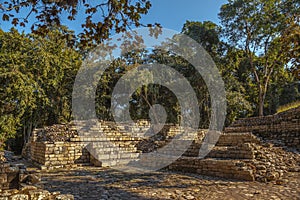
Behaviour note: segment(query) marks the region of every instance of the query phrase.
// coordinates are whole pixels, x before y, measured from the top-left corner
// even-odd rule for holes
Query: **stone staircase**
[[[189,135],[180,136],[181,139],[173,138],[179,136],[182,131],[178,126],[172,125],[166,127],[163,134],[151,135],[147,135],[150,128],[150,125],[148,121],[139,121],[133,124],[125,124],[117,125],[113,122],[83,121],[76,121],[74,128],[79,131],[79,137],[71,138],[71,142],[81,142],[86,143],[86,147],[90,154],[90,160],[93,165],[98,166],[118,166],[130,164],[135,167],[139,165],[146,158],[142,152],[147,151],[152,151],[153,147],[159,149],[159,153],[169,154],[167,152],[179,155],[177,152],[187,148],[192,141],[193,137]],[[139,144],[143,141],[150,144],[150,148],[139,148]],[[165,144],[172,139],[172,145],[167,145]],[[161,147],[166,145],[166,147],[160,150]],[[191,139],[188,142],[187,138]],[[181,147],[185,144],[184,148]],[[151,143],[151,141],[156,143]],[[183,139],[185,139],[183,143]],[[189,142],[189,144],[185,143]]]
[[[252,143],[259,144],[259,140],[250,133],[229,133],[225,134],[221,134],[217,143],[207,155],[203,158],[199,157],[199,151],[202,145],[202,139],[193,141],[185,140],[175,140],[174,145],[170,146],[163,151],[157,152],[159,153],[145,155],[139,162],[139,166],[147,170],[151,170],[161,166],[165,165],[167,169],[178,171],[188,172],[220,177],[244,180],[254,180],[253,170],[247,162],[250,162],[254,157],[254,151],[250,144]],[[183,147],[184,149],[188,143],[192,143],[187,150],[180,156],[178,156],[177,152],[181,152]],[[200,134],[200,138],[204,138],[203,131],[197,133]]]
[[[138,158],[141,152],[136,148],[136,143],[141,140],[144,133],[149,128],[149,124],[132,124],[116,125],[112,122],[84,121],[76,121],[76,127],[79,132],[79,136],[75,138],[71,138],[71,141],[78,141],[83,142],[87,144],[86,148],[87,148],[90,154],[90,162],[96,166],[100,166],[104,167],[109,166],[126,165],[131,161]]]
[[[253,168],[250,164],[254,158],[254,151],[251,144],[259,144],[260,142],[255,136],[250,133],[231,133],[221,134],[217,143],[205,157],[199,155],[199,151],[202,145],[205,134],[205,130],[199,130],[195,133],[179,135],[183,130],[176,126],[171,126],[166,130],[167,134],[163,139],[154,143],[149,142],[152,145],[156,144],[155,149],[142,149],[137,147],[139,143],[146,140],[151,141],[151,137],[147,137],[143,135],[150,126],[125,125],[117,126],[111,122],[87,124],[77,122],[77,125],[80,124],[80,133],[78,138],[72,138],[71,141],[79,141],[88,143],[87,148],[91,155],[90,159],[92,164],[99,166],[118,166],[121,168],[124,166],[137,169],[142,172],[146,172],[156,170],[162,168],[166,168],[171,170],[195,173],[213,176],[251,181],[255,179]]]
[[[174,125],[165,125],[158,134],[152,135],[148,135],[147,131],[150,127],[150,123],[146,121],[130,124],[129,123],[117,125],[113,122],[99,122],[95,120],[88,121],[76,121],[66,126],[54,126],[41,130],[37,130],[28,146],[31,153],[29,157],[43,167],[47,169],[72,167],[82,163],[90,163],[97,166],[124,167],[131,168],[135,171],[145,172],[157,170],[164,168],[176,171],[181,171],[213,176],[243,180],[273,180],[279,178],[285,172],[300,165],[300,156],[291,152],[287,152],[277,147],[272,147],[249,132],[232,132],[220,133],[203,138],[207,134],[207,130],[192,130]],[[57,138],[52,136],[52,131],[57,132],[61,135],[67,131],[71,137],[60,141],[39,140],[33,138]],[[209,145],[215,141],[217,145]]]

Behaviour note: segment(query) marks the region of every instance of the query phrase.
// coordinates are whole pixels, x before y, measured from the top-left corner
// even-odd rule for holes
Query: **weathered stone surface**
[[[19,168],[10,166],[10,164],[8,163],[0,163],[0,189],[7,189],[15,187],[18,187],[19,181],[19,176],[20,172]]]
[[[240,119],[236,121],[230,126],[225,129],[226,132],[251,132],[256,135],[265,140],[275,144],[275,145],[288,147],[300,151],[300,107],[298,107],[281,113],[273,115],[262,117],[256,117]]]
[[[15,195],[11,195],[9,198],[9,200],[29,200],[29,196],[25,194],[13,194]]]
[[[74,196],[72,195],[57,195],[55,198],[55,200],[74,200]]]
[[[185,144],[189,138],[176,139],[173,137],[182,132],[179,126],[171,125],[165,126],[160,133],[149,137],[142,136],[142,133],[149,128],[149,124],[143,122],[140,128],[136,125],[128,124],[117,126],[111,122],[100,122],[100,125],[96,123],[87,125],[84,121],[79,123],[84,130],[84,134],[79,136],[75,135],[67,141],[51,141],[37,142],[38,135],[53,131],[58,132],[60,127],[63,127],[61,131],[68,130],[76,131],[76,128],[69,124],[60,126],[56,125],[52,128],[43,129],[36,130],[32,137],[30,148],[31,159],[43,169],[52,170],[62,168],[72,168],[82,164],[92,164],[96,166],[102,167],[118,165],[123,165],[135,160],[139,159],[140,151],[146,153],[154,151],[168,144],[168,148],[164,148],[160,153],[162,158],[147,158],[142,161],[143,165],[154,168],[160,164],[166,162],[165,157],[176,155],[180,155]],[[169,169],[182,171],[186,171],[214,176],[246,180],[250,180],[269,181],[276,180],[289,170],[296,169],[299,158],[298,154],[287,152],[262,141],[253,134],[249,132],[243,133],[229,133],[221,134],[216,146],[207,154],[203,162],[199,157],[199,150],[202,145],[202,141],[206,134],[207,130],[199,130],[196,134],[194,140],[190,146],[183,154],[182,160],[187,163],[180,162],[180,159],[170,165]],[[131,131],[137,137],[130,137],[126,131]],[[207,163],[214,163],[214,170],[209,167]],[[273,177],[266,174],[276,173],[280,175]],[[106,138],[96,136],[100,133],[104,133]],[[84,147],[88,144],[89,151]],[[172,140],[173,146],[168,143]],[[241,167],[237,165],[244,165]]]
[[[4,155],[4,151],[0,151],[0,163],[5,162],[6,162],[6,159]]]
[[[39,189],[35,188],[29,188],[31,189],[21,190],[20,191],[13,189],[15,190],[5,190],[0,192],[0,200],[74,200],[74,196],[69,194],[61,194],[57,192],[52,192],[52,193],[46,190]]]
[[[229,199],[237,200],[246,199],[280,199],[284,200],[299,199],[300,187],[300,173],[288,173],[280,180],[283,180],[281,186],[275,182],[261,183],[263,182],[251,182],[239,181],[227,179],[210,177],[197,174],[180,172],[162,171],[144,174],[137,174],[125,173],[109,169],[89,167],[81,167],[75,170],[52,172],[44,172],[43,175],[45,183],[45,188],[51,191],[60,189],[62,193],[72,193],[75,199],[82,200],[88,199],[92,200],[101,199],[130,199],[141,200],[164,199],[184,199],[193,198],[199,200],[212,199],[210,200]]]
[[[29,143],[25,147],[23,150],[23,155],[30,159],[42,169],[47,169],[49,170],[61,168],[72,168],[78,165],[91,163],[100,166],[109,166],[129,162],[131,158],[135,158],[138,157],[140,152],[135,145],[142,139],[138,136],[142,134],[149,128],[149,123],[145,121],[140,121],[136,124],[129,124],[122,126],[117,126],[110,122],[101,122],[100,125],[96,123],[86,124],[91,122],[77,122],[76,124],[82,128],[77,127],[72,123],[64,125],[56,125],[42,129],[35,129]],[[68,139],[53,139],[60,136],[65,130],[68,137]],[[110,153],[114,147],[118,147],[118,152]],[[79,137],[76,128],[80,129],[82,133]],[[99,133],[105,134],[105,137],[99,136]],[[90,143],[89,151],[85,147]],[[133,131],[132,135],[126,131]],[[68,134],[68,130],[72,132],[72,134]],[[91,152],[93,156],[91,157]]]
[[[46,199],[50,197],[50,192],[49,192],[45,190],[38,189],[36,190],[29,190],[28,192],[29,198],[33,200],[37,200]]]

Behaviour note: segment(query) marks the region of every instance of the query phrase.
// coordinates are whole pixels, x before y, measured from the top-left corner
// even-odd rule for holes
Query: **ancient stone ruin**
[[[262,117],[257,117],[241,119],[234,122],[231,126],[226,128],[225,131],[229,133],[234,132],[251,132],[265,141],[267,141],[280,146],[290,147],[299,151],[300,151],[300,107],[296,107],[298,108],[291,109],[287,111],[273,115]]]
[[[181,157],[171,164],[166,167],[166,169],[178,171],[183,171],[226,178],[251,181],[271,181],[279,179],[286,171],[299,171],[300,155],[287,149],[295,151],[299,150],[300,107],[281,114],[259,118],[242,119],[236,122],[225,130],[220,136],[216,145],[204,159],[199,158],[199,150],[203,142],[207,130],[198,130],[197,135],[188,149],[183,153]],[[174,152],[185,142],[184,139],[176,139],[176,135],[181,131],[178,125],[167,124],[156,136],[145,136],[145,132],[149,129],[150,125],[147,121],[141,120],[134,124],[130,124],[116,125],[115,123],[102,121],[97,123],[88,123],[84,121],[62,125],[56,125],[35,130],[32,135],[31,139],[24,149],[23,155],[29,159],[41,168],[49,170],[59,168],[73,168],[79,165],[112,166],[125,165],[140,158],[141,153],[151,152],[166,145],[170,140],[174,140],[174,146],[168,147],[165,151],[154,157],[149,156],[143,157],[140,163],[145,167],[158,164],[173,156]],[[105,138],[97,136],[98,132],[105,133]],[[82,134],[78,134],[78,130],[84,130]]]
[[[80,121],[46,127],[34,130],[31,137],[22,152],[23,158],[16,156],[7,151],[0,154],[0,188],[1,192],[0,199],[73,199],[72,195],[63,195],[58,192],[51,192],[44,190],[39,173],[26,167],[23,163],[28,162],[43,170],[68,169],[75,169],[79,166],[92,165],[99,167],[123,166],[138,162],[140,166],[153,168],[173,157],[181,150],[186,142],[192,142],[179,158],[177,157],[174,162],[165,166],[164,170],[180,171],[230,179],[246,181],[258,181],[262,182],[275,181],[279,183],[286,172],[299,172],[300,158],[299,152],[300,116],[300,107],[288,111],[275,115],[257,118],[242,119],[235,122],[220,135],[216,144],[203,159],[198,153],[203,144],[203,140],[208,130],[197,130],[193,137],[177,137],[182,131],[179,125],[167,124],[155,135],[146,135],[151,126],[148,121],[142,120],[132,124],[128,123],[117,125],[113,122],[92,120],[88,121]],[[157,152],[163,147],[168,147],[154,156],[149,152]]]
[[[18,156],[14,156],[12,152],[5,151],[1,152],[0,159],[1,157],[0,166],[0,200],[36,200],[43,199],[68,200],[72,200],[75,198],[71,195],[67,194],[60,194],[60,192],[50,192],[41,188],[44,186],[41,183],[41,179],[40,174],[33,170],[27,169],[25,165],[21,163],[26,161],[22,159]]]

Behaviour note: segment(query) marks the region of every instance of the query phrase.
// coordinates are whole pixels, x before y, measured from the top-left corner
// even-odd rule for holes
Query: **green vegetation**
[[[264,105],[269,85],[272,80],[274,74],[288,64],[288,60],[286,59],[288,56],[287,52],[281,50],[286,47],[284,32],[290,27],[292,22],[299,19],[299,14],[297,18],[296,18],[299,6],[299,1],[289,0],[282,1],[280,0],[230,0],[228,4],[223,5],[219,14],[224,28],[224,33],[232,44],[239,47],[244,51],[247,64],[254,81],[250,81],[256,85],[256,91],[258,98],[258,102],[259,116],[264,116]],[[291,5],[295,5],[297,7],[291,7]]]
[[[62,33],[59,29],[51,31],[45,38],[34,34],[27,35],[18,33],[14,28],[9,32],[0,32],[0,81],[1,85],[0,92],[0,143],[2,143],[8,138],[15,137],[19,137],[26,140],[33,128],[51,124],[65,122],[71,120],[71,96],[74,79],[81,63],[81,55],[73,49],[67,46],[67,41],[61,37]]]
[[[76,36],[73,31],[61,25],[59,16],[64,12],[70,13],[69,20],[73,20],[77,11],[81,7],[77,4],[84,1],[33,1],[7,1],[13,4],[0,4],[0,8],[4,13],[2,18],[16,24],[25,23],[24,19],[11,12],[22,8],[31,5],[38,21],[32,29],[32,34],[19,33],[15,28],[8,32],[0,31],[0,146],[10,138],[16,138],[25,142],[34,128],[57,123],[63,123],[72,120],[71,105],[73,83],[78,70],[84,57],[91,47],[108,38],[111,32],[123,32],[131,24],[139,26],[139,21],[142,15],[146,14],[150,6],[150,2],[142,0],[131,4],[127,1],[116,1],[110,0],[101,7],[107,9],[101,21],[85,21],[83,32]],[[226,125],[230,124],[233,120],[242,117],[269,115],[291,107],[290,102],[297,102],[292,106],[299,105],[300,96],[299,83],[292,71],[299,66],[299,43],[300,33],[299,0],[229,0],[227,4],[223,5],[220,12],[221,26],[209,21],[200,22],[194,21],[188,21],[183,25],[182,32],[195,40],[202,45],[215,61],[225,83],[227,99],[227,112]],[[145,49],[136,50],[116,59],[105,72],[98,85],[96,97],[96,109],[99,119],[113,120],[110,110],[113,88],[120,78],[130,70],[142,64],[155,63],[165,64],[173,68],[186,77],[194,89],[197,96],[201,119],[199,126],[203,128],[209,126],[210,110],[210,97],[206,86],[200,74],[196,72],[192,65],[182,58],[173,54],[172,50],[164,51],[158,48],[150,52]],[[132,119],[149,118],[148,113],[150,106],[156,104],[162,104],[167,109],[168,117],[166,121],[176,123],[180,118],[180,107],[175,95],[163,86],[152,84],[140,88],[132,95],[130,103]],[[87,18],[99,11],[90,5],[86,5]]]
[[[278,113],[279,113],[295,108],[300,107],[300,101],[295,101],[297,102],[294,102],[284,105],[278,107],[277,112]]]
[[[137,27],[142,26],[147,26],[152,27],[152,24],[143,25],[140,22],[141,17],[147,13],[151,6],[150,0],[134,0],[130,1],[126,0],[112,0],[92,2],[85,0],[9,0],[0,2],[0,11],[2,11],[2,21],[10,21],[15,26],[26,26],[32,24],[31,29],[33,33],[45,36],[51,31],[53,26],[61,26],[73,21],[77,18],[78,14],[85,19],[81,24],[82,28],[81,32],[76,35],[73,33],[66,33],[64,38],[68,39],[69,44],[74,45],[79,41],[81,47],[93,46],[93,45],[101,42],[106,39],[108,39],[112,31],[118,33],[126,31],[129,27],[133,25]],[[30,18],[35,21],[29,21]],[[160,26],[159,24],[155,24],[155,26]],[[20,13],[24,13],[21,16]]]

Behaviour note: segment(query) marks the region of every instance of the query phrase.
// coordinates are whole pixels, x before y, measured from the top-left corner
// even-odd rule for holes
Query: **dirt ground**
[[[43,172],[42,177],[46,189],[50,191],[59,191],[62,193],[69,193],[74,195],[75,199],[87,199],[91,200],[106,199],[124,199],[128,200],[135,199],[141,200],[160,199],[160,200],[167,199],[219,199],[264,199],[268,200],[273,199],[288,199],[286,200],[300,199],[300,173],[290,173],[286,175],[282,181],[265,183],[257,182],[245,182],[215,178],[194,174],[163,171],[155,172],[147,174],[130,174],[107,168],[86,167],[82,167],[75,170],[64,170],[47,172]]]

